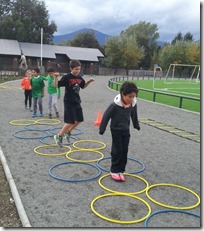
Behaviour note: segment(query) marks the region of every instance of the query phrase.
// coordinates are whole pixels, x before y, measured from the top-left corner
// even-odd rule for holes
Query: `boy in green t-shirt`
[[[33,112],[32,117],[36,117],[37,115],[37,102],[39,106],[40,116],[41,117],[43,117],[43,110],[42,101],[42,97],[44,97],[44,89],[45,85],[43,80],[43,76],[41,76],[39,75],[40,71],[39,68],[36,68],[32,70],[32,77],[30,83],[32,88],[33,106]]]
[[[59,118],[59,112],[57,104],[57,102],[61,95],[61,91],[60,88],[56,88],[54,85],[54,80],[55,72],[53,68],[49,68],[47,72],[48,72],[48,76],[47,77],[43,77],[44,80],[48,81],[48,85],[47,89],[48,95],[48,112],[50,120],[52,117],[52,105],[54,109],[56,114],[56,117]]]

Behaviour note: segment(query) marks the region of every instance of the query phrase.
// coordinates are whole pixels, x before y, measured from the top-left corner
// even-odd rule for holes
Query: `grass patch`
[[[167,105],[177,107],[179,107],[180,101],[180,97],[174,96],[172,95],[177,95],[187,97],[197,98],[200,99],[200,84],[196,83],[191,83],[187,80],[182,82],[180,81],[175,81],[171,83],[164,83],[164,80],[156,80],[154,83],[154,89],[153,86],[153,80],[134,80],[133,82],[137,85],[139,89],[139,93],[138,98],[144,99],[146,100],[153,101],[153,92],[148,92],[142,89],[144,89],[151,90],[157,92],[172,94],[171,96],[157,93],[156,95],[155,102],[156,102]],[[187,99],[183,98],[182,103],[182,108],[188,110],[198,112],[200,112],[200,101],[196,101],[191,99]],[[114,83],[111,87],[115,90],[119,91],[121,86],[115,83]],[[120,81],[122,82],[117,82],[121,84],[124,82]]]

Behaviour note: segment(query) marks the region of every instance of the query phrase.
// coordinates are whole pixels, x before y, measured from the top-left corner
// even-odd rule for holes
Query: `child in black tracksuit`
[[[111,171],[110,173],[113,180],[120,181],[125,181],[124,173],[127,162],[127,158],[130,135],[129,127],[130,125],[130,116],[131,118],[135,129],[140,130],[140,126],[138,121],[137,110],[137,101],[136,97],[138,93],[138,88],[134,83],[126,81],[123,84],[120,89],[120,93],[115,97],[114,102],[110,104],[110,105],[105,112],[103,116],[101,124],[99,128],[99,134],[103,134],[110,119],[112,120],[110,125],[112,137],[111,160]]]

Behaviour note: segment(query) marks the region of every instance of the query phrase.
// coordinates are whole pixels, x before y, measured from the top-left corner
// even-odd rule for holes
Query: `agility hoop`
[[[40,139],[46,135],[50,134],[46,131],[34,130],[30,130],[24,129],[26,130],[21,130],[14,133],[13,136],[20,139]],[[44,133],[44,134],[40,136],[36,136],[28,137],[29,136],[24,137],[17,134],[22,133],[23,132],[28,132],[32,133],[31,132],[40,133]]]
[[[104,149],[106,146],[106,144],[102,142],[95,140],[81,140],[74,142],[73,147],[74,147],[79,150],[87,150],[94,151],[92,150],[96,151]],[[89,143],[97,143],[101,145],[101,147],[97,148],[84,148],[78,147],[78,144],[81,143],[86,143],[84,142]]]
[[[141,172],[144,171],[145,167],[145,166],[141,161],[128,157],[127,158],[127,159],[135,162],[140,164],[142,167],[141,169],[136,171],[130,172],[127,173],[131,174],[136,174]],[[108,159],[111,159],[111,157],[106,157],[102,159],[101,159],[96,163],[98,167],[102,170],[106,172],[110,172],[108,169],[104,168],[100,165],[100,162]]]
[[[125,176],[129,176],[140,179],[140,180],[144,182],[146,186],[145,188],[139,191],[135,192],[127,192],[117,191],[110,189],[106,187],[101,183],[103,179],[109,176],[111,175],[109,174],[107,174],[101,177],[98,181],[99,185],[104,189],[109,192],[117,194],[131,195],[135,195],[140,194],[146,191],[149,186],[148,182],[143,178],[137,175],[130,174],[126,173],[124,173]]]
[[[71,136],[77,136],[83,133],[82,132],[80,129],[76,128],[74,128],[71,133]],[[61,127],[54,127],[56,128],[52,128],[50,131],[51,134],[55,135],[58,133],[56,132],[52,132],[59,129],[60,130],[63,128]],[[74,134],[73,131],[76,131]]]
[[[49,127],[50,126],[52,127],[50,128],[43,129],[35,128],[34,129],[33,125],[29,124],[31,125],[26,125],[25,128],[26,129],[30,131],[36,130],[43,131],[49,131],[54,128],[55,128],[55,125],[49,124],[39,124],[35,123],[34,127],[35,126],[38,126],[36,125],[41,126],[45,125]]]
[[[196,207],[200,204],[200,197],[193,191],[185,187],[178,185],[174,184],[160,183],[158,184],[154,184],[148,187],[146,191],[146,194],[149,199],[150,200],[154,203],[163,207],[172,209],[183,210],[188,210],[192,209]],[[197,199],[197,203],[195,205],[182,207],[174,206],[173,206],[159,202],[151,197],[149,194],[149,190],[156,187],[159,187],[160,186],[174,187],[182,189],[189,192],[190,193],[194,195]]]
[[[141,222],[145,220],[151,213],[151,208],[149,204],[144,200],[136,196],[128,194],[115,194],[109,193],[111,194],[104,194],[97,197],[91,202],[91,209],[94,214],[103,219],[110,222],[121,224],[132,224]],[[148,214],[143,217],[136,220],[129,220],[131,221],[123,220],[118,220],[112,219],[102,215],[96,211],[94,207],[94,203],[98,200],[105,197],[109,197],[111,196],[124,196],[133,198],[140,201],[144,204],[145,204],[148,209]]]
[[[59,153],[54,153],[52,154],[39,152],[38,149],[49,147],[59,147],[58,145],[54,144],[51,144],[47,145],[42,145],[35,148],[34,151],[36,154],[46,156],[60,156],[64,155],[69,151],[71,151],[71,148],[68,146],[64,146],[62,147],[68,149],[68,151]]]
[[[36,119],[36,124],[45,124],[46,125],[47,124],[56,125],[61,123],[61,121],[57,119],[38,119],[37,121]]]
[[[55,144],[55,141],[53,140],[53,143],[49,143],[45,141],[45,139],[50,138],[52,137],[53,139],[53,136],[54,135],[48,135],[43,137],[40,139],[41,144],[42,143],[48,145]],[[78,138],[74,136],[71,135],[70,137],[71,138],[69,139],[74,141],[67,143],[69,142],[63,144],[64,145],[65,144],[65,146],[68,145],[73,144],[76,140],[77,142]]]
[[[14,120],[10,121],[10,124],[17,126],[21,126],[32,125],[36,123],[36,121],[35,120],[25,119],[20,119],[18,120]]]
[[[93,180],[99,177],[101,173],[101,171],[97,166],[87,163],[71,162],[62,162],[64,163],[59,163],[51,167],[50,166],[49,172],[48,170],[50,176],[58,180],[68,182],[81,182]],[[53,174],[52,171],[53,169],[62,165],[68,165],[71,164],[76,164],[76,165],[78,164],[91,166],[93,168],[97,169],[98,173],[94,176],[89,178],[79,179],[74,179],[76,180],[71,179],[67,179],[59,177]]]
[[[146,221],[145,219],[144,227],[148,227],[148,223],[150,219],[154,216],[158,214],[165,213],[180,213],[190,215],[195,217],[200,218],[200,216],[196,214],[190,212],[177,210],[158,210],[160,211],[156,211],[152,213],[149,217],[147,217]],[[161,228],[160,225],[159,227]],[[180,227],[183,228],[185,227]]]
[[[80,149],[78,150],[70,150],[66,155],[66,157],[70,160],[77,162],[95,162],[103,158],[104,156],[104,154],[96,150]],[[71,158],[70,155],[71,154],[76,152],[92,152],[97,154],[100,155],[100,158],[87,160],[77,159]]]

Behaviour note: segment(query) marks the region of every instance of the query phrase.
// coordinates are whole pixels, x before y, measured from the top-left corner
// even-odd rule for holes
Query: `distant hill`
[[[165,42],[161,41],[157,41],[157,45],[161,47],[163,46]]]
[[[108,35],[96,30],[88,28],[83,28],[83,29],[67,34],[61,35],[57,35],[53,37],[53,42],[54,44],[58,44],[59,42],[71,40],[71,39],[75,38],[75,37],[78,33],[82,33],[86,32],[90,30],[94,32],[95,36],[98,41],[100,45],[104,45],[105,41],[109,38],[113,36],[109,35]],[[165,42],[161,41],[157,41],[157,45],[162,47],[163,46]]]
[[[112,36],[103,33],[96,30],[87,28],[83,28],[83,29],[67,34],[61,35],[57,35],[53,37],[53,42],[54,44],[58,44],[59,42],[66,41],[73,39],[77,34],[82,32],[82,33],[86,32],[90,30],[94,32],[95,36],[98,41],[100,45],[104,45],[104,44],[106,40],[107,39],[111,37]]]

